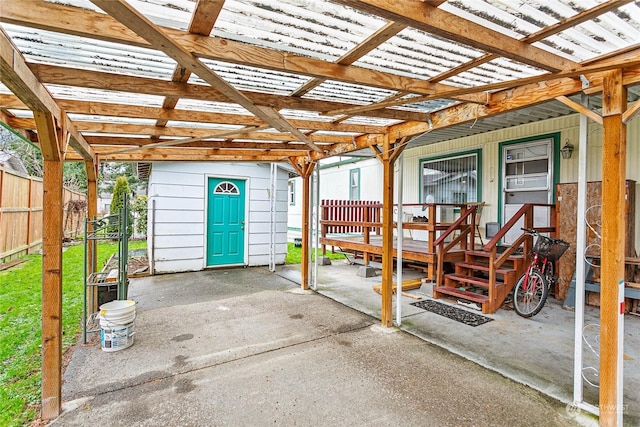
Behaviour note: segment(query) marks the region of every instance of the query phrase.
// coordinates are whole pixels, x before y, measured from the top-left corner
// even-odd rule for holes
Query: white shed
[[[251,266],[284,264],[287,248],[287,188],[288,172],[280,166],[263,163],[183,162],[156,162],[152,165],[149,181],[148,250],[152,272],[159,273],[202,270],[209,267],[232,266]]]

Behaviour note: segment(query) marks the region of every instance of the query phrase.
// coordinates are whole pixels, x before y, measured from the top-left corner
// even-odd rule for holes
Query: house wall
[[[253,163],[191,162],[155,162],[152,166],[149,181],[148,247],[150,256],[154,258],[154,271],[159,273],[200,270],[206,267],[206,208],[207,178],[216,176],[247,180],[247,246],[245,250],[246,264],[250,266],[269,265],[270,234],[271,230],[270,201],[270,165]],[[287,208],[287,185],[288,173],[278,167],[276,189],[276,233],[275,240],[276,264],[283,264],[286,256]],[[155,203],[155,212],[151,211]]]
[[[403,203],[420,203],[420,160],[445,155],[480,149],[482,153],[481,185],[482,189],[481,199],[486,202],[481,221],[481,230],[484,235],[485,223],[498,221],[499,179],[499,153],[500,143],[531,137],[559,133],[560,147],[568,139],[576,147],[571,159],[560,159],[559,183],[576,182],[578,175],[579,115],[575,114],[448,141],[405,150],[403,157]],[[361,167],[361,188],[367,193],[361,193],[361,200],[382,200],[382,168],[377,159],[373,159],[329,169],[321,169],[321,197],[328,199],[348,199],[349,169]],[[634,181],[640,186],[640,116],[636,117],[627,125],[627,167],[626,178]],[[592,181],[602,180],[602,125],[590,122],[588,133],[588,143],[587,180]],[[296,182],[297,188],[295,209],[290,209],[289,218],[289,229],[295,229],[301,225],[300,216],[302,195],[301,183]],[[640,225],[636,230],[635,242],[637,250],[640,251]],[[636,212],[640,212],[640,198],[636,198]],[[635,191],[640,194],[640,187]]]
[[[513,140],[560,132],[560,146],[564,145],[567,138],[576,147],[571,159],[560,159],[560,168],[559,183],[577,182],[578,172],[579,115],[575,114],[472,136],[435,144],[404,150],[404,169],[403,186],[405,203],[419,203],[420,183],[419,164],[421,159],[478,149],[482,150],[482,185],[482,200],[486,202],[481,221],[482,234],[485,222],[494,222],[498,221],[499,175],[499,143]],[[602,180],[602,125],[590,122],[588,134],[588,143],[587,180],[592,181]],[[627,169],[626,178],[634,181],[640,186],[640,122],[640,117],[637,117],[627,125]],[[640,251],[640,227],[636,227],[636,248]],[[636,200],[636,213],[640,208],[640,201]]]
[[[354,169],[360,169],[360,195],[359,200],[376,201],[381,201],[382,195],[382,171],[379,162],[376,158],[356,161],[342,161],[338,158],[331,158],[331,165],[337,162],[338,166],[329,167],[321,164],[320,193],[320,199],[350,200],[350,172]],[[295,203],[289,206],[288,219],[289,230],[296,232],[301,230],[302,218],[302,181],[300,177],[292,178],[295,186]]]

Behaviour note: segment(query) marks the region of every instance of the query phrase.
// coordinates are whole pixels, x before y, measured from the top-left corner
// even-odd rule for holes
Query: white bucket
[[[126,325],[121,325],[109,327],[101,327],[101,346],[103,351],[112,352],[124,349],[129,347],[133,344],[135,331],[134,322]]]
[[[117,300],[101,305],[99,314],[101,330],[101,342],[102,350],[110,352],[125,349],[133,344],[134,328],[134,322],[136,315],[136,311],[135,302],[130,300]]]
[[[100,305],[100,313],[101,317],[106,318],[113,318],[127,314],[135,311],[135,301],[129,300],[116,300]]]

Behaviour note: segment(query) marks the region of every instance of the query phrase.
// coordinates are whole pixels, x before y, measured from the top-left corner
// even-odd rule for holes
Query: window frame
[[[360,168],[354,168],[349,170],[349,200],[355,200],[359,201],[361,194],[360,190],[361,186],[360,173]],[[355,186],[353,183],[353,178],[355,174],[357,178]],[[353,193],[354,188],[358,192],[355,199]]]
[[[296,196],[296,190],[295,179],[290,179],[288,182],[288,188],[289,206],[295,206]]]
[[[442,160],[452,160],[458,158],[476,156],[476,202],[482,201],[482,148],[478,148],[476,149],[454,152],[442,155],[421,158],[419,159],[418,178],[419,183],[418,188],[420,202],[424,204],[424,176],[423,172],[425,164]],[[471,203],[474,201],[467,201],[463,203]]]

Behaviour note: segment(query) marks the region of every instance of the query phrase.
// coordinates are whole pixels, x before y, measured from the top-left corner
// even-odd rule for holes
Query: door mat
[[[412,305],[465,324],[471,326],[475,327],[483,324],[492,321],[493,319],[452,306],[431,300],[418,301],[410,304]]]

